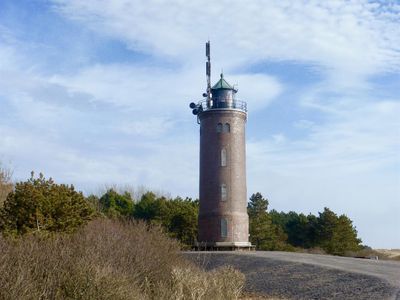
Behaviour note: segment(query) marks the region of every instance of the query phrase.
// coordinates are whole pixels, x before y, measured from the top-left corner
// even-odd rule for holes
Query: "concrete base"
[[[193,245],[193,250],[198,251],[255,251],[255,246],[254,246],[249,242],[212,242],[214,243],[206,242],[201,242],[203,243],[196,242],[194,246]]]

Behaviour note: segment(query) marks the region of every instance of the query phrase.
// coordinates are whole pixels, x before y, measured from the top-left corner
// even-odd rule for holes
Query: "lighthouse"
[[[211,87],[210,41],[206,45],[206,58],[207,91],[202,95],[205,99],[197,103],[190,103],[193,114],[197,116],[197,122],[200,126],[200,171],[199,192],[200,204],[198,222],[198,232],[197,247],[205,249],[222,249],[230,250],[250,248],[249,237],[249,224],[247,210],[246,161],[245,129],[247,118],[247,103],[236,98],[237,90],[227,82],[222,73],[217,83]]]

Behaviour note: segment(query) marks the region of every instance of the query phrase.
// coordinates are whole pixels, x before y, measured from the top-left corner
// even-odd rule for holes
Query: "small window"
[[[226,201],[227,197],[227,191],[226,184],[221,184],[220,189],[221,197],[221,201]]]
[[[230,124],[229,123],[225,123],[223,126],[223,132],[225,133],[229,133],[230,131]]]
[[[228,233],[228,227],[227,220],[223,218],[221,220],[221,237],[227,237]]]
[[[221,151],[221,166],[223,166],[223,167],[227,165],[227,152],[225,148],[224,147]]]
[[[222,123],[218,123],[217,126],[217,133],[221,133],[223,130],[223,124]]]

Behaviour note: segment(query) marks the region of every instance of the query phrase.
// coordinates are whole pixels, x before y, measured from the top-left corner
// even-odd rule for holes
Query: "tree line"
[[[91,195],[86,197],[80,192],[76,191],[73,185],[57,184],[51,179],[47,179],[41,174],[36,178],[32,172],[31,178],[24,182],[16,183],[13,189],[7,182],[7,196],[0,206],[0,230],[5,234],[19,235],[31,232],[72,232],[92,219],[100,217],[107,218],[119,218],[141,220],[149,224],[160,226],[172,237],[177,239],[189,248],[197,240],[197,222],[199,203],[198,199],[158,196],[150,191],[145,193],[138,199],[133,199],[129,192],[118,192],[114,189],[109,189],[101,196]],[[299,249],[321,249],[327,253],[338,255],[344,255],[349,251],[356,251],[361,249],[361,240],[357,237],[357,232],[350,219],[344,215],[339,216],[327,207],[316,216],[312,214],[306,215],[291,211],[287,213],[274,210],[268,211],[269,202],[259,193],[255,193],[250,197],[248,205],[250,240],[259,250],[274,250],[295,251]],[[3,184],[0,179],[0,191]]]
[[[355,252],[362,249],[361,241],[358,237],[356,229],[349,218],[345,215],[338,215],[328,208],[324,208],[323,212],[319,212],[318,216],[312,214],[306,215],[292,211],[287,213],[274,210],[268,211],[269,202],[259,192],[251,196],[248,205],[250,236],[252,242],[258,249],[269,250],[278,250],[293,251],[297,249],[313,249],[317,248],[321,249],[327,253],[337,255],[344,255],[349,252]]]

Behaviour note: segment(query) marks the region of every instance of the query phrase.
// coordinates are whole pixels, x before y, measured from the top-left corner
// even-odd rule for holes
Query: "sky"
[[[247,195],[260,191],[269,201],[271,209],[317,214],[327,207],[352,219],[364,244],[377,248],[400,248],[400,1],[332,0],[209,1],[155,0],[0,0],[0,162],[14,171],[14,180],[27,180],[32,170],[53,178],[56,182],[72,184],[87,194],[98,191],[101,186],[113,184],[147,188],[185,197],[198,198],[199,128],[187,104],[201,100],[206,88],[204,42],[211,40],[212,83],[216,83],[222,70],[227,81],[238,86],[238,99],[248,102],[247,139]]]

